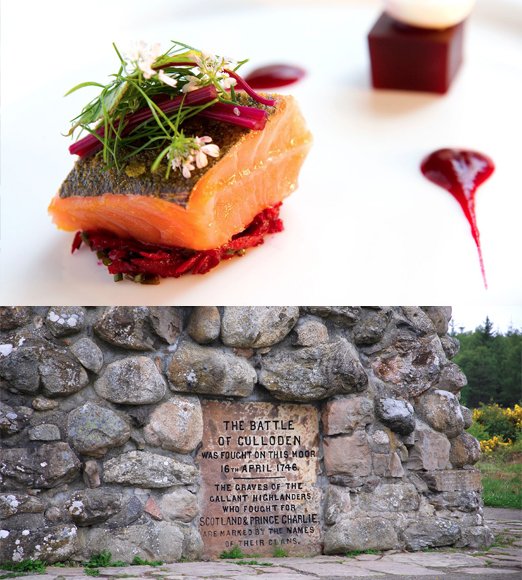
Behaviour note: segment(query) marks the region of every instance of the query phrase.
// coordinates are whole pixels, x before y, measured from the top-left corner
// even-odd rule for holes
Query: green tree
[[[494,402],[504,406],[512,406],[522,400],[522,336],[521,332],[511,327],[505,335],[500,332],[495,332],[493,322],[487,316],[484,324],[471,332],[452,333],[459,339],[461,345],[459,353],[453,361],[459,365],[468,378],[468,384],[462,391],[462,401],[467,407],[476,408],[481,402],[486,403]]]

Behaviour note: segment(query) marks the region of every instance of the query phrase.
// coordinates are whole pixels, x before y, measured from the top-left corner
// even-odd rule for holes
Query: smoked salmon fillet
[[[312,144],[312,138],[295,98],[290,96],[271,95],[276,101],[265,128],[261,131],[238,129],[229,143],[221,142],[218,134],[213,141],[220,146],[223,154],[203,169],[195,170],[191,180],[185,180],[182,188],[169,187],[164,181],[155,181],[146,158],[135,160],[117,178],[115,169],[100,172],[101,163],[97,157],[79,160],[49,206],[49,212],[58,228],[68,231],[108,231],[122,238],[130,238],[150,244],[201,250],[217,248],[245,229],[260,212],[278,204],[296,189],[299,172]]]

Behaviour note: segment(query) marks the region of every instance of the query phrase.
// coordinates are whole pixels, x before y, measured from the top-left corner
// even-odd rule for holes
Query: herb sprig
[[[199,169],[208,165],[207,155],[219,157],[219,147],[211,142],[211,136],[191,137],[185,136],[182,129],[183,123],[194,115],[198,115],[257,130],[263,129],[267,119],[267,112],[259,108],[241,106],[234,87],[238,86],[263,104],[273,105],[274,101],[258,96],[236,72],[247,60],[237,62],[202,51],[173,40],[173,45],[162,54],[159,44],[149,46],[142,42],[133,45],[129,51],[122,53],[113,45],[120,62],[119,70],[107,85],[94,82],[81,83],[70,90],[67,95],[87,86],[96,86],[102,89],[99,95],[88,103],[74,119],[68,135],[73,137],[78,128],[90,134],[70,146],[70,152],[85,158],[101,150],[106,169],[115,166],[120,171],[124,162],[144,149],[159,149],[159,154],[151,169],[155,171],[166,156],[169,160],[166,177],[168,178],[171,170],[180,170],[185,177],[190,177],[195,163]]]

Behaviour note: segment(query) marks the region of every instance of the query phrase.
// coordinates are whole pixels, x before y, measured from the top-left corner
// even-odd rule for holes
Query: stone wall
[[[303,409],[315,408],[320,415],[318,487],[320,492],[321,545],[325,554],[370,548],[419,550],[436,546],[481,547],[491,544],[491,534],[483,522],[480,473],[472,467],[481,454],[478,442],[464,431],[471,425],[471,412],[458,403],[466,378],[451,360],[459,349],[458,341],[447,335],[450,307],[160,307],[0,307],[0,436],[0,561],[40,559],[51,563],[71,559],[82,560],[105,549],[117,560],[129,562],[136,556],[167,561],[201,558],[206,550],[198,527],[202,504],[199,451],[203,432],[202,402],[211,400],[302,404]]]

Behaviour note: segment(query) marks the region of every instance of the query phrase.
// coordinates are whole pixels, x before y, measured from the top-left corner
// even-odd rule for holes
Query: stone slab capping
[[[458,340],[447,335],[451,307],[110,307],[52,306],[48,307],[0,307],[0,562],[39,559],[49,563],[88,559],[92,553],[112,552],[114,560],[132,561],[134,557],[168,562],[208,557],[211,536],[213,551],[238,544],[245,554],[273,554],[274,546],[284,546],[290,555],[301,555],[307,544],[325,555],[365,549],[421,550],[441,546],[484,548],[492,543],[492,534],[483,522],[480,472],[473,467],[480,456],[480,444],[466,432],[472,422],[471,412],[460,404],[460,393],[467,379],[451,360],[459,350]],[[217,404],[246,411],[244,416],[205,416]],[[212,469],[223,476],[210,485],[203,476],[204,461],[214,461]],[[252,403],[256,409],[273,409],[270,414],[251,419]],[[309,445],[300,448],[303,432]]]

